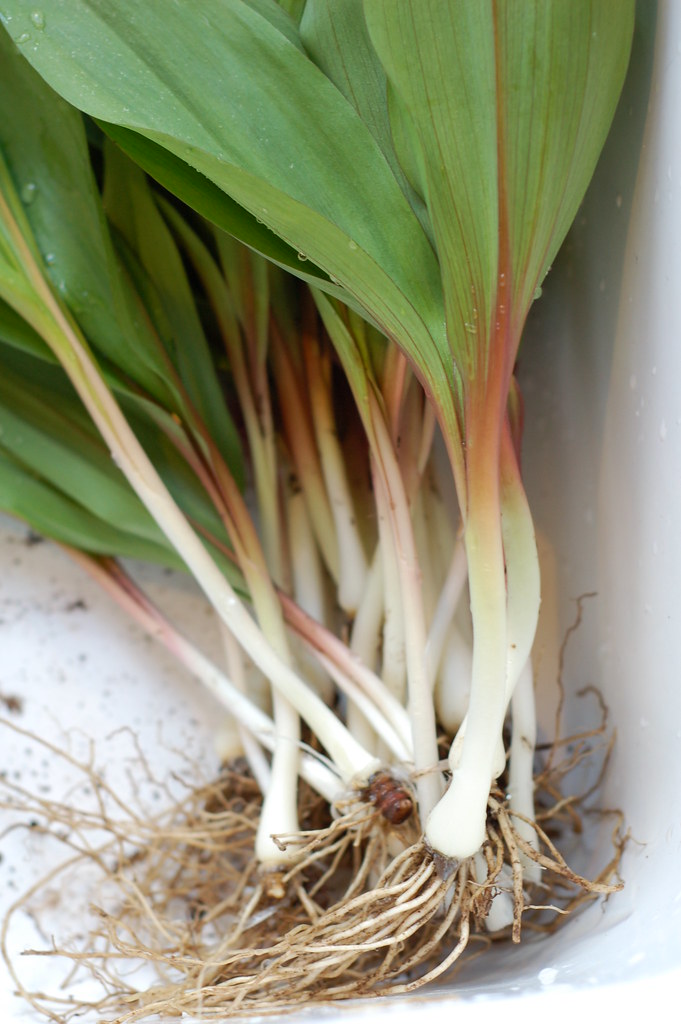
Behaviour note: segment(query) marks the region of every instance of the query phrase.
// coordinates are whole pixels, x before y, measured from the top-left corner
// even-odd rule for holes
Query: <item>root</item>
[[[253,855],[259,811],[257,788],[240,765],[224,771],[216,781],[192,787],[180,782],[180,797],[153,815],[141,801],[124,802],[96,769],[92,757],[82,762],[48,744],[42,745],[77,769],[93,791],[92,810],[75,810],[68,802],[44,801],[5,779],[0,790],[0,807],[21,811],[22,825],[57,839],[70,857],[13,905],[4,924],[1,947],[18,992],[46,1018],[63,1023],[89,1009],[98,1019],[120,1023],[185,1013],[221,1020],[237,1014],[270,1014],[313,1002],[408,992],[453,971],[471,942],[520,941],[522,929],[547,930],[581,902],[615,892],[622,839],[617,831],[612,860],[594,881],[573,872],[559,851],[562,836],[581,826],[579,801],[562,798],[558,789],[563,766],[550,759],[536,781],[542,792],[543,819],[533,823],[538,850],[520,836],[501,789],[490,794],[484,858],[487,878],[479,884],[471,862],[446,863],[423,843],[415,814],[397,828],[374,806],[350,794],[333,819],[323,801],[302,786],[300,813],[303,832],[276,838],[282,846],[296,845],[299,859],[284,873],[262,874]],[[9,953],[8,938],[16,914],[29,912],[40,920],[46,893],[68,893],[74,878],[81,888],[86,873],[92,894],[87,934],[26,952],[65,960],[68,987],[95,980],[102,995],[86,998],[28,992]],[[489,935],[484,924],[493,901],[503,891],[513,904],[513,924],[504,931]],[[523,857],[542,867],[542,884],[528,887],[523,878]],[[587,756],[578,743],[568,760]],[[138,778],[148,771],[139,752]]]

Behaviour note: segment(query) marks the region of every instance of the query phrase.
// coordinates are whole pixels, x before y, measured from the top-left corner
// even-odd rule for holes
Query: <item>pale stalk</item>
[[[279,598],[282,604],[287,624],[316,652],[332,662],[343,676],[353,681],[373,702],[407,748],[411,750],[411,729],[409,716],[405,708],[389,690],[378,676],[337,637],[320,624],[311,619],[298,605],[285,595],[280,593]]]
[[[331,507],[325,485],[306,396],[299,384],[291,355],[275,321],[271,321],[272,338],[271,353],[285,435],[298,480],[303,491],[309,516],[323,561],[333,581],[338,585],[340,566],[340,557]]]
[[[474,638],[470,703],[464,730],[450,750],[451,781],[448,789],[426,822],[425,837],[434,849],[453,860],[461,860],[476,854],[484,841],[488,798],[492,779],[496,770],[506,708],[507,624],[505,564],[501,533],[499,469],[501,422],[503,414],[503,361],[491,373],[489,383],[483,382],[468,401],[469,423],[467,431],[467,502],[464,538],[469,574],[469,589]]]
[[[363,690],[347,676],[339,670],[335,663],[320,652],[318,656],[320,662],[326,669],[336,683],[337,687],[347,698],[350,703],[350,707],[354,707],[370,726],[373,734],[380,739],[396,759],[398,763],[408,763],[412,761],[411,749],[399,736],[376,705],[369,698]],[[353,735],[357,735],[353,728]]]
[[[439,722],[450,735],[459,734],[467,713],[470,699],[470,689],[472,674],[472,645],[463,635],[457,623],[453,622],[450,626],[435,681],[433,694]],[[501,765],[503,769],[504,758],[502,749]]]
[[[505,421],[502,434],[501,471],[501,524],[507,574],[508,611],[506,701],[510,700],[517,681],[529,658],[536,633],[540,602],[540,570],[533,521],[523,486],[508,422]]]
[[[275,745],[275,728],[273,720],[251,702],[233,681],[218,668],[182,634],[178,631],[114,561],[97,559],[66,545],[60,545],[151,637],[161,643],[219,702],[253,736],[268,750],[273,750]],[[342,793],[344,787],[338,776],[316,758],[303,753],[300,758],[300,775],[321,795],[331,803]]]
[[[385,508],[390,524],[400,580],[400,592],[403,614],[409,700],[408,707],[412,730],[415,769],[424,773],[417,778],[417,791],[421,816],[424,821],[440,798],[442,791],[442,779],[438,772],[430,771],[439,761],[435,719],[431,690],[427,675],[425,652],[426,642],[426,631],[421,594],[421,579],[414,541],[410,510],[394,451],[384,419],[374,393],[370,389],[368,414],[374,433],[372,448],[375,476],[379,488],[384,492]]]
[[[340,358],[364,426],[371,453],[372,471],[379,523],[383,515],[390,527],[390,538],[385,538],[386,549],[392,549],[397,565],[407,667],[408,707],[411,724],[415,766],[418,773],[417,792],[421,815],[424,819],[439,798],[442,790],[442,777],[434,769],[439,760],[434,709],[427,677],[425,657],[426,631],[421,593],[421,577],[415,548],[409,503],[389,429],[366,356],[329,301],[318,292],[315,298],[329,335]],[[384,544],[384,534],[379,530],[379,542]]]
[[[370,564],[367,576],[367,582],[351,628],[350,647],[352,654],[372,670],[376,664],[380,642],[380,634],[383,617],[383,581],[381,551],[378,547]],[[346,719],[349,729],[367,748],[375,751],[376,735],[368,724],[366,718],[359,712],[354,702],[348,706]]]
[[[515,819],[515,828],[536,850],[538,846],[537,834],[530,823],[534,818],[533,758],[536,739],[536,719],[531,651],[537,627],[540,602],[540,571],[533,521],[523,486],[509,425],[506,420],[502,437],[501,485],[502,501],[502,535],[506,554],[508,607],[508,642],[506,696],[511,701],[512,727],[509,794],[511,807],[530,821]],[[522,862],[529,880],[539,881],[539,867],[530,858],[523,856]]]
[[[534,796],[534,758],[536,739],[536,714],[534,696],[534,680],[531,658],[528,659],[514,690],[511,702],[512,725],[507,796],[511,813],[516,812],[520,817],[513,818],[513,826],[518,835],[539,852],[539,842],[536,830],[531,824],[535,817]],[[541,870],[539,865],[525,854],[518,852],[526,881],[538,883],[541,879]]]
[[[319,339],[312,335],[309,326],[303,332],[303,352],[308,383],[308,392],[315,436],[320,457],[322,471],[331,508],[340,555],[337,599],[341,608],[348,613],[355,613],[364,590],[367,571],[367,559],[357,525],[357,515],[345,468],[344,458],[338,438],[332,403],[329,359],[321,352]]]
[[[383,618],[381,678],[389,691],[397,699],[404,702],[406,697],[407,677],[407,670],[403,608],[400,592],[400,580],[395,549],[392,540],[386,496],[382,487],[375,485],[374,492],[379,538],[379,547],[381,558],[381,576],[383,583]]]
[[[288,543],[290,554],[292,590],[296,604],[313,620],[323,625],[327,623],[327,596],[322,564],[308,517],[304,496],[294,482],[288,486],[286,498],[288,533]],[[304,660],[304,673],[307,681],[327,704],[332,704],[333,687],[327,672],[321,668],[317,660],[309,656],[305,647],[299,643],[300,654]]]
[[[252,774],[258,784],[260,790],[263,794],[267,791],[271,778],[270,766],[263,754],[262,748],[249,730],[239,723],[238,727],[239,737],[246,759]],[[220,631],[226,658],[228,676],[239,691],[245,695],[248,690],[245,675],[243,661],[243,652],[233,635],[220,620]]]
[[[439,669],[449,630],[467,580],[468,569],[463,541],[459,538],[456,542],[445,582],[441,589],[437,605],[431,621],[426,647],[426,654],[429,678],[432,686]]]

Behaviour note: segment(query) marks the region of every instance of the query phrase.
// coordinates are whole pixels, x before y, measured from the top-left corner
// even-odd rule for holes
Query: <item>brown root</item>
[[[275,1012],[312,1002],[410,991],[450,972],[472,940],[520,939],[522,928],[547,929],[581,902],[615,891],[621,840],[617,834],[612,862],[592,881],[575,874],[558,850],[562,835],[581,826],[579,801],[563,799],[558,790],[562,767],[551,760],[538,778],[543,818],[534,824],[538,849],[520,836],[501,790],[490,795],[484,858],[486,877],[479,882],[471,862],[447,863],[424,844],[415,814],[396,827],[374,803],[362,802],[352,793],[333,819],[322,799],[301,787],[301,834],[276,837],[281,845],[298,847],[296,863],[284,873],[262,874],[253,853],[259,812],[257,789],[242,768],[223,772],[218,780],[189,789],[155,815],[134,801],[125,804],[89,761],[82,762],[43,744],[80,771],[96,795],[93,811],[39,798],[5,780],[0,806],[16,808],[40,831],[58,839],[71,857],[12,906],[2,932],[2,950],[18,990],[44,1016],[62,1023],[90,1008],[101,1021],[134,1022],[158,1015],[202,1014],[203,1019],[224,1019],[232,1015]],[[101,998],[75,999],[26,991],[8,952],[8,933],[18,912],[40,916],[45,893],[69,892],[69,878],[81,882],[87,870],[92,896],[87,934],[66,940],[27,953],[64,958],[70,985],[87,975],[99,983]],[[514,922],[504,932],[488,935],[485,921],[499,892],[512,901]],[[524,857],[542,867],[542,884],[527,887],[523,877]],[[572,764],[587,755],[580,741],[568,758]],[[141,965],[147,969],[143,979],[135,976]]]

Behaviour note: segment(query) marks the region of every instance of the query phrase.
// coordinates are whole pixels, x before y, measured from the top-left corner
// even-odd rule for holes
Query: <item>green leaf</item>
[[[450,344],[468,379],[487,374],[494,360],[503,360],[509,377],[522,326],[532,298],[577,211],[609,127],[626,70],[633,26],[633,0],[452,0],[446,4],[436,0],[364,0],[368,29],[397,98],[393,108],[402,153],[408,144],[419,148],[413,171],[422,180],[442,270]]]
[[[125,551],[133,557],[143,557],[140,546],[135,555],[130,549],[134,540],[150,545],[155,561],[160,561],[159,552],[165,548],[167,564],[180,565],[179,560],[161,532],[114,463],[106,447],[61,367],[38,359],[5,345],[0,345],[0,448],[12,462],[92,516],[92,523],[106,524],[98,551],[106,554],[112,530],[125,534]],[[173,496],[185,513],[205,534],[228,548],[229,543],[221,520],[201,485],[168,436],[178,426],[160,410],[156,410],[157,419],[135,397],[122,400],[127,417]],[[75,528],[69,526],[69,543],[78,546]],[[81,546],[94,551],[92,536],[88,535]],[[224,558],[219,558],[232,578],[236,572]],[[116,554],[124,549],[120,545],[108,553]],[[0,491],[0,507],[5,507],[5,498]]]
[[[162,547],[162,538],[157,526],[112,461],[109,453],[76,397],[43,384],[57,370],[48,364],[40,365],[40,376],[34,372],[31,377],[15,372],[3,346],[0,350],[0,443],[5,450],[46,481],[87,508],[100,519],[114,524],[123,531],[150,540]]]
[[[327,275],[308,261],[305,265],[305,271],[296,251],[254,216],[237,203],[204,175],[158,144],[126,128],[99,120],[98,124],[111,140],[152,177],[170,192],[206,219],[278,265],[311,282],[324,284],[334,294],[341,291],[331,286]]]
[[[351,105],[313,63],[267,19],[239,0],[202,0],[201,5],[141,5],[130,0],[75,0],[67,5],[51,0],[43,4],[44,28],[37,36],[27,8],[16,0],[1,0],[0,8],[15,37],[30,34],[24,54],[64,97],[99,119],[134,130],[168,149],[206,176],[345,288],[376,323],[422,363],[430,387],[447,391],[453,376],[446,344],[438,265],[428,240],[371,133]]]
[[[412,186],[395,152],[388,109],[387,83],[385,73],[371,42],[364,17],[363,0],[308,0],[300,24],[301,37],[307,51],[317,65],[355,108],[377,142],[398,182],[429,238],[432,238],[432,228],[422,199]]]
[[[54,93],[20,56],[7,34],[0,32],[0,104],[4,112],[0,124],[0,146],[47,273],[55,289],[70,308],[93,346],[110,358],[154,396],[170,401],[163,379],[163,367],[152,347],[144,345],[144,332],[140,330],[133,301],[121,282],[92,171],[81,115]]]
[[[0,449],[0,506],[2,510],[23,520],[37,533],[93,554],[127,557],[156,563],[178,569],[184,567],[172,549],[127,533],[96,517],[90,511],[33,474],[24,466]]]
[[[56,358],[43,340],[37,333],[15,310],[0,298],[0,339],[7,344],[46,361],[56,363]]]

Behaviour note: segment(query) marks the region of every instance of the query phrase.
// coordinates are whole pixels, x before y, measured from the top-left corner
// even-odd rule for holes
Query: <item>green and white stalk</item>
[[[421,574],[417,556],[409,503],[396,454],[376,386],[358,340],[343,322],[331,302],[319,293],[315,293],[315,300],[329,335],[342,364],[366,433],[371,454],[374,489],[379,518],[383,515],[389,526],[389,539],[380,537],[381,544],[390,545],[396,562],[404,633],[408,690],[408,709],[411,725],[414,762],[417,773],[417,792],[420,815],[425,819],[440,797],[442,790],[442,780],[435,768],[439,760],[434,709],[426,664],[426,628],[421,589]]]

